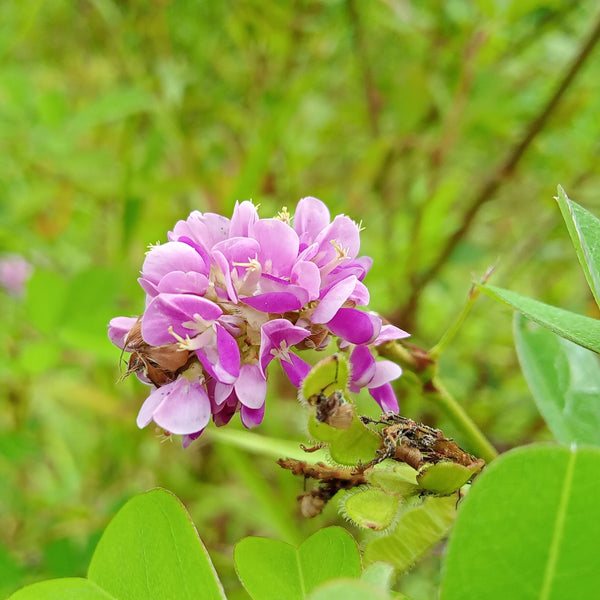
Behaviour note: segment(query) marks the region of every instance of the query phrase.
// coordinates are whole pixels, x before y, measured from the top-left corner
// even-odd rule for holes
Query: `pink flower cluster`
[[[311,367],[295,353],[303,349],[324,350],[335,336],[341,348],[350,348],[353,392],[365,386],[384,411],[399,409],[390,381],[401,375],[401,368],[389,361],[376,361],[369,347],[389,340],[406,337],[408,333],[383,322],[378,315],[355,308],[369,303],[369,292],[362,282],[373,262],[368,256],[359,257],[360,229],[348,216],[338,215],[332,221],[326,205],[311,196],[299,201],[293,220],[285,209],[277,218],[260,219],[256,208],[249,200],[236,204],[231,220],[213,213],[192,212],[186,221],[179,221],[168,235],[169,242],[151,248],[146,257],[139,281],[146,294],[146,309],[140,318],[116,317],[109,324],[109,337],[119,348],[132,353],[129,369],[154,387],[139,413],[137,423],[141,428],[153,421],[168,432],[183,435],[184,446],[199,436],[212,417],[217,426],[226,424],[237,411],[245,427],[254,427],[262,421],[265,407],[267,368],[272,359],[278,359],[291,382],[298,388]]]

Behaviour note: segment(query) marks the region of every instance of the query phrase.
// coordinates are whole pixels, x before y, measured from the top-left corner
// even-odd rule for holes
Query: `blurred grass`
[[[0,596],[42,577],[82,574],[99,534],[117,508],[135,493],[159,485],[172,489],[187,505],[232,598],[243,598],[230,562],[233,544],[248,533],[300,539],[336,518],[334,505],[312,522],[298,519],[295,502],[301,484],[268,459],[228,448],[203,438],[186,451],[135,427],[135,415],[146,393],[142,386],[131,380],[116,385],[118,354],[104,336],[110,316],[140,313],[144,299],[135,281],[147,244],[166,239],[166,231],[193,209],[230,214],[235,201],[253,197],[265,217],[309,194],[364,223],[363,251],[376,259],[368,280],[374,308],[403,326],[410,292],[463,220],[474,194],[539,113],[587,35],[595,16],[593,3],[546,1],[404,1],[295,0],[285,3],[112,0],[8,2],[0,4],[0,252],[22,253],[36,268],[23,302],[0,292],[0,342],[5,351],[0,369]],[[600,61],[591,58],[520,163],[481,211],[435,278],[422,291],[410,327],[415,344],[430,347],[462,306],[472,278],[499,260],[493,282],[593,316],[591,299],[552,197],[559,182],[574,199],[599,215],[598,180]],[[488,300],[481,300],[440,365],[447,384],[500,449],[548,437],[519,372],[510,334],[511,313]],[[303,412],[275,371],[262,435],[303,440]],[[398,384],[405,414],[445,428],[449,425],[404,382]],[[407,578],[404,591],[417,600],[431,596],[431,560]]]

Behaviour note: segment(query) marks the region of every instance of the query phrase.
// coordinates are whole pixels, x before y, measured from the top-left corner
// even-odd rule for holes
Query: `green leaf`
[[[320,586],[312,593],[308,596],[308,600],[390,600],[390,595],[373,584],[366,581],[355,579],[336,579]]]
[[[390,562],[400,574],[412,567],[417,560],[446,536],[454,520],[456,512],[457,495],[439,497],[430,496],[417,506],[406,510],[399,519],[398,523],[389,535],[373,539],[366,546],[363,558],[366,564],[378,561]]]
[[[556,439],[565,444],[575,443],[600,445],[600,360],[596,354],[535,325],[520,315],[516,315],[514,326],[515,341],[520,364],[538,408]]]
[[[478,598],[489,600],[554,600],[596,598],[600,587],[600,554],[596,546],[600,535],[600,450],[595,448],[581,448],[544,445],[536,445],[510,451],[493,462],[474,483],[459,512],[455,528],[449,542],[441,600],[456,600]]]
[[[88,573],[88,578],[120,600],[134,600],[145,598],[172,600],[175,596],[178,600],[215,599],[223,599],[225,596],[209,557],[184,507],[174,495],[162,489],[157,489],[133,498],[121,509],[108,526],[101,539],[92,559]]]
[[[182,600],[213,599],[224,600],[225,596],[209,557],[184,507],[174,495],[162,489],[156,489],[135,497],[125,504],[110,523],[97,546],[88,571],[88,579],[76,578],[56,579],[28,586],[12,595],[9,600],[139,600],[143,599],[170,600],[175,597]]]
[[[302,543],[298,549],[289,544],[268,538],[250,537],[241,540],[235,547],[234,556],[236,571],[245,588],[254,600],[278,600],[284,598],[288,600],[304,599],[317,585],[328,580],[341,577],[359,577],[361,569],[359,552],[355,541],[347,531],[339,527],[328,527],[317,532]]]
[[[18,591],[9,597],[8,600],[115,600],[115,597],[105,592],[94,583],[85,578],[64,578],[62,579],[56,579],[30,585]]]
[[[589,286],[599,307],[600,305],[600,220],[584,208],[569,199],[563,188],[559,185],[557,200],[575,249],[577,256],[582,267]]]
[[[559,335],[595,352],[600,352],[600,321],[552,306],[505,289],[487,285],[483,286],[479,285],[480,289],[488,295],[509,305],[519,311],[527,317]]]

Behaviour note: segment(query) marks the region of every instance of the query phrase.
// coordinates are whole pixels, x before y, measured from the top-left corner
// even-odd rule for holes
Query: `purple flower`
[[[385,412],[399,412],[399,407],[396,397],[390,382],[403,374],[400,366],[388,360],[376,361],[368,347],[363,345],[357,345],[350,354],[351,376],[349,387],[350,391],[357,393],[363,388],[367,388],[372,396]]]
[[[144,403],[137,417],[137,425],[142,428],[153,421],[159,426],[172,433],[190,435],[203,430],[208,423],[211,415],[211,404],[202,377],[195,379],[180,376],[175,381],[154,389]]]
[[[267,387],[267,366],[278,359],[291,382],[299,388],[311,367],[297,353],[304,349],[324,350],[335,336],[340,347],[351,351],[353,392],[365,386],[385,411],[399,408],[390,382],[401,374],[400,368],[388,361],[375,361],[370,346],[409,335],[400,329],[383,323],[378,315],[356,308],[369,304],[369,292],[363,281],[373,262],[369,257],[359,257],[360,229],[348,216],[338,215],[332,221],[326,205],[311,196],[299,201],[293,221],[285,208],[276,218],[259,219],[256,207],[249,201],[236,204],[231,220],[216,214],[193,211],[185,221],[179,221],[168,235],[168,242],[151,248],[144,261],[139,282],[146,295],[146,308],[141,318],[116,317],[108,324],[110,341],[131,354],[128,370],[154,387],[139,413],[138,424],[142,428],[152,421],[172,433],[182,434],[184,446],[199,436],[211,417],[217,426],[226,424],[238,411],[245,427],[255,427],[263,420]]]
[[[32,273],[33,268],[29,262],[21,256],[16,255],[7,255],[0,257],[0,286],[4,288],[8,293],[17,298],[22,297],[25,293],[25,286]]]

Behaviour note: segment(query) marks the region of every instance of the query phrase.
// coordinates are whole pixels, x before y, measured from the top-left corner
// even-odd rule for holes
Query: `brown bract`
[[[175,380],[179,374],[189,366],[190,362],[197,360],[194,354],[187,350],[181,350],[177,343],[155,346],[150,346],[143,340],[141,332],[141,318],[138,319],[125,339],[124,351],[131,352],[125,376],[135,373],[143,373],[156,387],[160,387]]]
[[[302,475],[306,478],[316,479],[321,485],[299,496],[300,510],[304,517],[311,518],[320,514],[327,501],[333,497],[338,491],[355,487],[367,483],[362,466],[352,471],[328,466],[321,462],[314,464],[310,464],[290,458],[277,460],[280,466],[291,471],[295,475]]]

